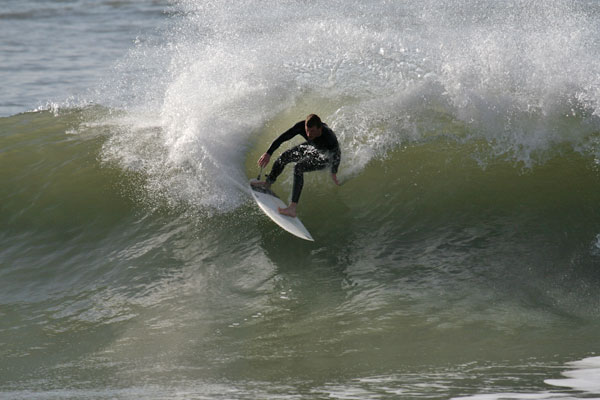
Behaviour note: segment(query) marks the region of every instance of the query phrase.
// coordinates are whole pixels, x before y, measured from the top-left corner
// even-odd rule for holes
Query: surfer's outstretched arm
[[[303,122],[301,121],[283,133],[273,141],[268,150],[259,158],[258,162],[258,166],[263,168],[267,166],[273,153],[279,148],[282,143],[291,139],[297,135],[304,133]]]
[[[282,143],[291,139],[297,135],[305,136],[304,121],[300,121],[283,133],[277,138],[273,141],[266,153],[271,155],[279,148]]]

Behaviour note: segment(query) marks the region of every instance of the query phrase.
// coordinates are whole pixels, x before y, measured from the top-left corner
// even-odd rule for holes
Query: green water
[[[598,292],[599,176],[592,158],[567,150],[528,170],[511,161],[495,160],[482,167],[472,155],[473,145],[441,140],[410,144],[368,164],[360,175],[345,177],[343,187],[335,188],[325,173],[307,176],[300,217],[316,239],[314,243],[297,240],[262,215],[249,196],[234,209],[221,212],[180,202],[174,207],[154,197],[144,171],[127,170],[105,157],[112,125],[92,122],[105,112],[94,108],[53,114],[49,112],[28,113],[0,119],[1,242],[0,263],[0,391],[8,398],[388,398],[398,396],[438,398],[504,392],[543,393],[551,388],[544,380],[559,377],[565,363],[594,355],[598,351],[599,305]],[[265,127],[243,162],[246,177],[254,174],[256,156],[278,127]],[[285,174],[275,189],[289,195],[291,176]]]

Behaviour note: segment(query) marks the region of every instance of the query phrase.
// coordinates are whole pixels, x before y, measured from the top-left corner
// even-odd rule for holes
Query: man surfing
[[[297,135],[304,137],[307,141],[284,152],[275,162],[265,181],[252,182],[252,185],[268,189],[276,180],[288,163],[295,162],[291,204],[286,208],[278,208],[280,213],[291,217],[296,217],[296,211],[303,185],[303,173],[313,171],[322,170],[331,164],[331,175],[334,182],[338,185],[337,173],[341,158],[341,152],[335,133],[315,114],[309,114],[305,120],[299,122],[275,139],[267,151],[258,159],[258,165],[262,168],[267,166],[273,153],[282,143],[291,139]]]

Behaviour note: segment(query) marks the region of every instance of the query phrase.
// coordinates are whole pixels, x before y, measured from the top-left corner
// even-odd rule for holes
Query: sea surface
[[[437,1],[421,0],[206,0],[3,0],[0,15],[0,399],[600,399],[600,2],[578,0]],[[254,204],[247,183],[258,174],[257,160],[279,134],[313,111],[335,130],[341,146],[340,187],[335,186],[326,172],[307,173],[298,214],[316,241],[305,242],[279,229]],[[284,199],[289,198],[292,180],[289,166],[273,188]]]

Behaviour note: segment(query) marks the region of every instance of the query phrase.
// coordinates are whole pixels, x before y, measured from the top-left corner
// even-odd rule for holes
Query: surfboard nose
[[[279,213],[279,208],[286,208],[285,204],[272,190],[252,185],[252,182],[256,182],[256,179],[251,179],[249,185],[251,189],[252,196],[261,210],[274,222],[284,230],[299,238],[310,241],[314,241],[311,235],[302,223],[297,217],[286,216]]]

